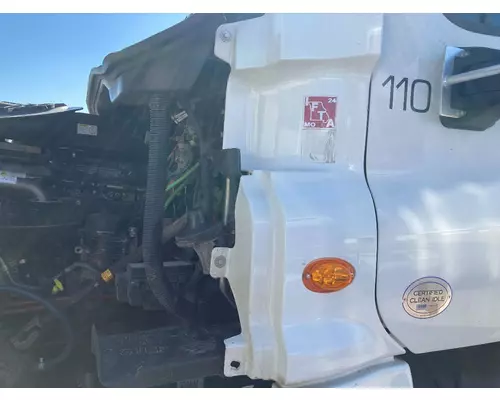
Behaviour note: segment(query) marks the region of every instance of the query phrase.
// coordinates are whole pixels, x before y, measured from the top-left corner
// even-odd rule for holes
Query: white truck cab
[[[500,144],[499,108],[500,22],[496,15],[386,14],[271,15],[219,27],[214,54],[231,65],[225,112],[224,147],[241,149],[242,168],[253,173],[242,178],[236,205],[236,243],[234,248],[216,248],[212,254],[211,276],[228,278],[235,295],[243,333],[226,341],[226,375],[242,374],[274,380],[280,386],[326,385],[412,387],[412,365],[398,357],[408,352],[422,354],[499,342],[500,314],[495,311],[500,298],[499,204],[500,188],[498,148]],[[308,262],[330,256],[348,261],[356,270],[351,284],[334,293],[315,293],[306,288],[301,277]],[[228,260],[222,268],[213,261],[222,256]],[[454,75],[464,74],[461,81],[451,82]],[[232,368],[235,359],[241,366]]]

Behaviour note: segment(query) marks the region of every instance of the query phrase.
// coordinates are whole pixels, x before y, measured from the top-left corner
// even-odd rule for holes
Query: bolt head
[[[214,261],[214,265],[218,268],[222,268],[225,267],[226,263],[226,257],[225,257],[221,255],[221,256],[216,257]]]
[[[220,33],[220,38],[223,42],[227,42],[231,41],[232,37],[231,33],[227,30],[222,30]]]

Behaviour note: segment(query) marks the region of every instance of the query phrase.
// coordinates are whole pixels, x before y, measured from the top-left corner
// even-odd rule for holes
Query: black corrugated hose
[[[168,138],[173,124],[168,114],[168,100],[166,96],[161,94],[156,94],[151,97],[149,105],[150,113],[149,152],[147,182],[143,228],[143,240],[142,244],[144,267],[148,283],[153,293],[161,305],[170,313],[176,315],[176,302],[174,292],[169,282],[164,279],[163,272],[163,263],[161,249],[161,242],[162,236],[166,178],[167,170]]]

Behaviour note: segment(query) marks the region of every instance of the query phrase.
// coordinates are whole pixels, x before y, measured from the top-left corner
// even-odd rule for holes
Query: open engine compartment
[[[0,353],[7,355],[0,361],[0,387],[52,385],[62,371],[71,375],[68,385],[122,387],[221,385],[221,380],[230,385],[257,384],[245,378],[223,379],[224,339],[239,333],[238,315],[228,281],[209,276],[210,255],[214,247],[231,247],[234,240],[234,203],[241,171],[239,152],[235,149],[222,150],[225,95],[229,66],[212,55],[215,31],[221,23],[255,17],[251,15],[192,15],[180,24],[145,41],[107,57],[102,67],[92,70],[87,98],[90,115],[62,104],[24,105],[0,102]]]

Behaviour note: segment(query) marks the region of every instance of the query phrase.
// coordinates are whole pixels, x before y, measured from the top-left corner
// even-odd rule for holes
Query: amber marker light
[[[317,293],[329,293],[338,291],[343,289],[350,285],[354,279],[355,275],[355,269],[351,264],[344,260],[336,258],[322,258],[310,262],[305,268],[302,275],[302,279],[304,284],[307,289]]]

